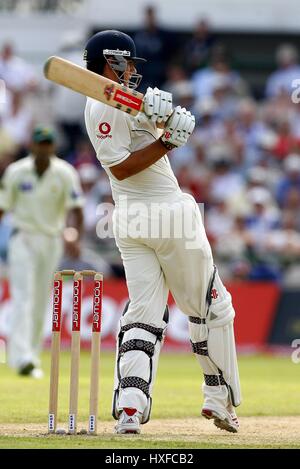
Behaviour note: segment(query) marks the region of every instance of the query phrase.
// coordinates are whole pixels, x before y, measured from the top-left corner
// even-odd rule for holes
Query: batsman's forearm
[[[111,167],[110,170],[115,177],[119,180],[123,180],[140,172],[151,166],[151,165],[155,163],[167,153],[167,150],[160,140],[158,140],[143,149],[137,151],[130,154],[130,156],[124,161],[118,165]]]

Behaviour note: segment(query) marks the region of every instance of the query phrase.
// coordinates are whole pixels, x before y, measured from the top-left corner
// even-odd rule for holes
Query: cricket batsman
[[[87,131],[98,158],[109,177],[115,206],[113,230],[124,265],[130,301],[121,317],[117,341],[115,376],[112,414],[117,421],[116,434],[140,433],[140,425],[146,423],[150,417],[153,387],[157,370],[159,355],[168,321],[167,299],[170,290],[179,309],[188,316],[191,344],[204,374],[202,416],[213,420],[215,425],[230,432],[237,432],[239,425],[234,409],[241,401],[239,377],[236,354],[233,324],[235,314],[230,295],[224,286],[215,267],[198,206],[192,196],[181,191],[166,154],[170,150],[180,147],[186,143],[195,126],[194,116],[187,110],[178,106],[173,111],[171,94],[155,88],[148,88],[144,98],[144,112],[134,117],[93,99],[87,98],[85,113]],[[135,44],[129,36],[119,31],[108,30],[96,34],[87,43],[84,54],[87,69],[135,89],[143,78],[137,73],[136,64],[144,60],[136,57]],[[160,224],[163,230],[173,217],[173,223],[184,218],[192,221],[197,239],[197,243],[190,243],[190,235],[184,229],[181,236],[164,236],[156,229]],[[131,229],[133,224],[130,216],[135,213],[134,225],[140,227],[139,232]],[[163,210],[152,210],[158,203],[162,206]]]
[[[44,376],[40,366],[40,354],[43,337],[44,322],[54,272],[57,268],[63,251],[63,234],[67,218],[73,226],[73,241],[68,238],[70,243],[78,243],[82,229],[83,220],[82,209],[82,194],[78,175],[71,165],[55,156],[55,137],[51,128],[39,126],[34,129],[32,137],[31,152],[28,156],[8,166],[3,176],[0,198],[0,218],[5,211],[12,211],[14,227],[9,245],[8,259],[12,308],[10,319],[8,345],[8,364],[17,370],[20,375],[38,378]]]

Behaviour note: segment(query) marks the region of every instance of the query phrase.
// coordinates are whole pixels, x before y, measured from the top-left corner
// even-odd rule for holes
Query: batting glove
[[[174,148],[179,147],[185,144],[193,131],[195,126],[195,117],[188,111],[184,108],[177,106],[168,121],[165,127],[164,132],[160,139],[163,144],[168,150],[172,150]]]
[[[172,112],[172,94],[158,89],[156,86],[154,89],[148,87],[146,93],[144,97],[144,111],[147,116],[152,122],[157,123],[166,122],[170,116]]]

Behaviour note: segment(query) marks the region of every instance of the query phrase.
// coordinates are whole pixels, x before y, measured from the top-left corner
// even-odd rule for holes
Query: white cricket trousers
[[[187,194],[180,192],[160,201],[167,204],[165,212],[161,219],[162,229],[168,230],[168,213],[174,213],[179,227],[178,237],[154,237],[149,234],[149,223],[154,225],[153,232],[157,231],[158,216],[141,208],[140,214],[135,221],[128,216],[128,211],[121,206],[116,206],[114,217],[114,232],[116,240],[124,265],[130,301],[129,309],[121,319],[121,326],[137,322],[147,324],[159,328],[163,328],[163,317],[170,290],[179,309],[189,316],[200,316],[200,312],[205,308],[207,290],[213,271],[213,261],[211,249],[204,228],[200,211],[193,197]],[[122,356],[120,364],[122,376],[143,376],[143,370],[148,368],[149,359],[145,354],[130,352]],[[145,394],[137,388],[120,389],[119,408],[131,407],[143,412],[147,402]],[[144,236],[134,238],[131,233],[126,234],[129,225],[133,227],[135,222],[136,227],[144,231]],[[181,213],[185,214],[185,220],[192,220],[192,234],[189,228],[190,222],[185,223],[185,230],[180,233]],[[193,234],[197,235],[197,239],[193,241]],[[139,330],[135,330],[138,338]],[[149,208],[149,202],[145,202]],[[132,208],[132,214],[136,209]]]
[[[12,301],[12,309],[10,317],[8,345],[8,362],[11,367],[18,368],[30,362],[36,366],[40,364],[39,357],[43,339],[44,324],[54,272],[57,268],[62,252],[62,241],[60,237],[52,237],[41,234],[19,231],[11,237],[9,248],[9,266],[10,290]]]

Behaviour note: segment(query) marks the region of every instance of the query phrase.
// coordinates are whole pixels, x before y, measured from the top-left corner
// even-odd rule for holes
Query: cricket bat
[[[123,111],[134,116],[143,111],[143,94],[134,90],[128,88],[120,84],[77,65],[60,57],[52,56],[46,62],[44,66],[44,74],[47,79],[75,91]]]

